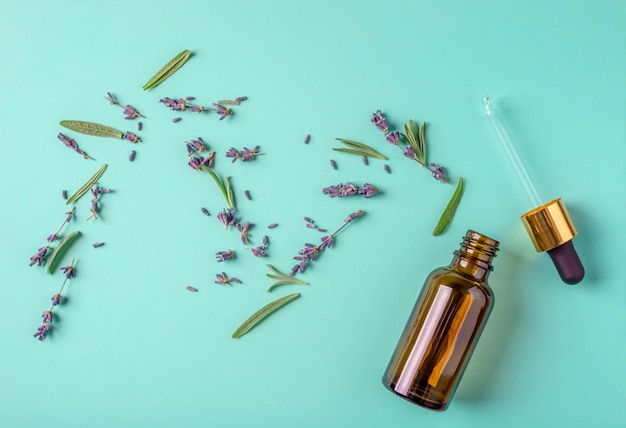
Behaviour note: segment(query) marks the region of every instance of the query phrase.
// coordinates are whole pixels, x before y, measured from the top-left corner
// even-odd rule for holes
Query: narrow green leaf
[[[107,167],[107,164],[103,164],[101,168],[82,186],[67,200],[66,205],[76,201],[81,197],[95,184],[105,171]]]
[[[64,120],[59,123],[62,126],[69,129],[83,134],[95,136],[108,137],[120,139],[123,137],[123,133],[117,129],[104,125],[92,122],[73,120]]]
[[[53,274],[57,269],[61,262],[63,257],[67,252],[72,245],[81,235],[81,231],[76,231],[66,236],[66,237],[61,240],[52,253],[48,259],[47,264],[47,270],[48,274]]]
[[[224,184],[224,183],[214,171],[206,166],[201,166],[202,170],[208,173],[214,180],[225,199],[230,208],[233,209],[235,208],[233,201],[229,200],[229,197],[228,192]]]
[[[267,267],[273,272],[277,275],[286,276],[275,268],[275,267],[270,264],[266,264]]]
[[[426,163],[426,142],[425,137],[426,129],[427,125],[424,121],[421,126],[420,124],[418,135],[418,140],[420,145],[422,149],[423,162]]]
[[[452,220],[459,204],[463,193],[464,185],[464,181],[463,177],[461,177],[453,194],[441,216],[433,232],[434,237],[444,232]]]
[[[388,159],[385,157],[376,156],[370,152],[360,150],[344,148],[333,148],[333,150],[340,152],[358,155],[358,156],[375,157],[376,157],[380,159]]]
[[[241,104],[237,101],[231,100],[219,100],[218,99],[217,104],[224,105],[230,105],[237,106]]]
[[[284,275],[278,275],[266,274],[267,277],[272,279],[286,281],[290,282],[295,284],[308,285],[308,283],[304,281],[300,280],[296,278]]]
[[[147,90],[151,88],[156,87],[168,78],[178,70],[187,60],[190,56],[190,50],[184,50],[173,58],[164,66],[143,86],[143,90]]]
[[[282,280],[284,281],[276,281],[265,291],[270,292],[275,288],[282,285],[307,285],[309,284],[301,281]]]
[[[227,196],[227,201],[231,209],[234,209],[235,205],[233,192],[232,189],[230,182],[230,176],[225,176],[224,185],[225,183],[225,188]]]
[[[335,139],[339,141],[345,145],[352,149],[359,150],[365,152],[367,152],[369,156],[385,160],[389,159],[388,158],[373,148],[362,143],[357,142],[352,140],[348,140],[340,138]]]
[[[294,293],[278,299],[266,305],[257,311],[244,321],[238,329],[233,333],[232,338],[238,338],[244,335],[269,315],[283,306],[299,297],[301,293]]]

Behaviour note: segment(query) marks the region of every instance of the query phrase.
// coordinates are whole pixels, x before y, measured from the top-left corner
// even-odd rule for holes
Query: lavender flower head
[[[68,266],[61,267],[60,269],[64,274],[66,278],[74,278],[75,276],[75,269],[72,265],[68,265]]]
[[[135,134],[131,132],[126,132],[124,136],[124,138],[132,143],[134,143],[141,142],[141,139]]]
[[[213,102],[213,106],[216,107],[216,113],[221,116],[219,120],[222,120],[228,116],[232,115],[233,111],[232,110],[221,105]]]
[[[394,145],[399,145],[400,135],[399,131],[394,131],[386,134],[385,139],[390,143]]]
[[[53,319],[53,315],[52,311],[48,310],[45,310],[42,315],[42,319],[43,323],[51,323]]]
[[[229,250],[225,251],[219,251],[214,254],[216,254],[217,262],[221,262],[233,259],[235,255],[235,254],[232,250]]]
[[[341,198],[349,196],[358,195],[363,195],[366,199],[374,195],[379,192],[379,189],[372,185],[368,183],[364,183],[364,185],[360,188],[356,186],[350,182],[346,182],[348,183],[330,186],[322,189],[322,192],[332,198],[337,197]]]
[[[235,215],[234,217],[233,210],[231,209],[224,209],[224,210],[217,214],[217,218],[223,225],[224,223],[226,230],[230,226],[235,225],[237,219]]]
[[[252,149],[245,147],[240,151],[232,147],[226,152],[226,157],[234,159],[232,160],[233,164],[236,160],[241,159],[242,162],[246,162],[254,159],[258,155],[260,154],[260,146],[257,145]]]
[[[215,283],[218,284],[230,286],[232,281],[233,284],[234,283],[241,284],[241,281],[235,277],[229,278],[225,272],[220,273],[222,274],[216,274],[216,279]]]
[[[431,163],[432,168],[432,176],[436,179],[442,182],[445,178],[445,171],[443,166],[438,166],[434,163]]]
[[[133,106],[129,105],[127,105],[124,109],[123,113],[125,114],[125,119],[130,120],[140,117],[139,113],[138,112]]]
[[[39,266],[41,266],[47,254],[49,248],[50,247],[46,246],[38,249],[38,250],[34,255],[30,257],[30,262],[29,266],[34,266],[32,265],[37,264]]]
[[[59,305],[62,297],[60,293],[56,293],[58,294],[53,295],[51,299],[53,307]]]
[[[249,239],[249,229],[254,225],[248,221],[247,221],[242,224],[238,222],[235,226],[240,233],[240,237],[242,242],[245,246],[250,244]]]
[[[49,323],[44,323],[44,324],[38,327],[37,331],[33,336],[39,340],[44,340],[50,327]]]
[[[389,125],[388,127],[387,119],[383,116],[381,111],[377,110],[372,116],[371,121],[380,131],[387,133],[388,131]]]

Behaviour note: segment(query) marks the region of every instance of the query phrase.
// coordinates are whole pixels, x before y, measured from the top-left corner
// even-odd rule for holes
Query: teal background
[[[625,328],[626,281],[623,270],[625,189],[625,4],[620,1],[317,1],[313,2],[1,1],[0,168],[0,285],[0,425],[4,427],[315,427],[588,427],[622,427],[626,423]],[[490,282],[496,294],[496,306],[449,411],[434,414],[397,398],[382,387],[380,379],[426,275],[436,267],[447,264],[468,227],[502,241]],[[531,208],[484,115],[480,99],[488,93],[499,103],[504,121],[545,201],[562,196],[580,233],[575,242],[588,273],[584,282],[573,287],[560,282],[547,256],[535,254],[518,217]],[[28,259],[62,221],[66,208],[60,190],[74,191],[105,162],[110,166],[99,183],[115,190],[103,198],[101,220],[87,222],[89,197],[79,200],[76,219],[65,231],[81,230],[84,234],[68,255],[77,259],[77,278],[69,283],[53,334],[42,343],[32,337],[63,277],[28,265]],[[451,227],[441,237],[431,237],[432,230],[454,187],[440,184],[384,140],[368,119],[381,108],[395,127],[410,119],[428,122],[429,160],[445,165],[453,182],[465,176],[466,192]],[[225,205],[211,178],[187,168],[183,141],[200,136],[218,153],[216,171],[232,176],[240,215],[255,223],[253,243],[269,234],[268,259],[256,259],[243,248],[235,231],[225,232],[214,216]],[[336,244],[301,276],[310,286],[289,286],[267,294],[266,261],[287,272],[298,249],[320,235],[304,227],[303,216],[311,216],[320,227],[333,230],[358,207],[367,212],[338,236]],[[146,115],[139,145],[67,132],[97,161],[86,161],[56,140],[62,119],[92,120],[129,131],[135,127],[102,98],[108,90]],[[189,96],[206,105],[218,99],[249,96],[230,119],[173,113],[157,103],[160,98]],[[298,290],[303,295],[240,340],[231,339],[232,332],[251,313],[272,300]],[[374,158],[367,167],[357,158],[332,152],[337,136],[371,144],[389,157],[390,176]],[[328,199],[320,188],[348,180],[373,183],[383,191],[372,199]],[[140,87],[171,57],[186,48],[195,54],[179,72],[155,90],[144,92]],[[265,154],[255,162],[231,164],[223,155],[225,149],[259,144]],[[224,270],[244,282],[229,288],[213,284],[215,274]],[[232,248],[238,255],[233,262],[216,263],[213,252]],[[132,147],[138,151],[134,164],[126,159]],[[327,163],[331,157],[339,163],[336,172]],[[202,205],[212,213],[208,219],[199,212]]]

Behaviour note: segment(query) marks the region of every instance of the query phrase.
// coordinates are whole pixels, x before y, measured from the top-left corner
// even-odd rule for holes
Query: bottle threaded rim
[[[460,257],[469,259],[480,265],[482,267],[489,270],[493,269],[491,262],[496,255],[499,245],[499,241],[472,230],[468,230],[463,240],[460,244],[461,246],[459,250],[454,252],[455,255]]]

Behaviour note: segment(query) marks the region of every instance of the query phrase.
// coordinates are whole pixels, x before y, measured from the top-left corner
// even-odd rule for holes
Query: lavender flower
[[[331,247],[337,234],[339,233],[357,217],[364,213],[360,210],[359,210],[348,215],[344,220],[344,224],[331,234],[321,238],[321,242],[318,246],[310,243],[305,243],[304,248],[302,248],[294,258],[298,263],[293,267],[289,273],[289,276],[293,276],[297,273],[303,273],[310,262],[314,261],[327,249]]]
[[[213,106],[216,107],[216,113],[221,116],[219,120],[222,120],[228,116],[233,114],[232,110],[221,105],[213,102]]]
[[[245,196],[247,200],[251,200],[251,198],[249,190],[245,190],[244,192],[244,196]]]
[[[379,192],[379,189],[368,183],[366,183],[360,188],[356,186],[350,182],[346,182],[348,183],[330,186],[322,189],[323,193],[328,195],[332,198],[337,197],[341,198],[349,196],[357,195],[363,195],[366,199],[374,195]]]
[[[62,199],[67,200],[68,197],[67,190],[63,190],[62,193]]]
[[[267,226],[269,228],[267,229],[272,229],[277,227],[278,225],[277,223],[273,223]]]
[[[68,265],[68,266],[61,267],[60,269],[64,274],[66,278],[73,278],[75,275],[75,270],[73,266],[72,265]]]
[[[438,166],[434,163],[431,163],[432,168],[432,176],[436,179],[440,181],[446,180],[445,179],[445,171],[443,166]]]
[[[53,319],[53,314],[51,310],[47,310],[43,312],[42,317],[42,322],[45,323],[51,323]]]
[[[310,140],[310,135],[308,134],[306,134],[304,138],[304,144],[308,144]]]
[[[125,114],[125,119],[130,120],[136,119],[137,118],[141,116],[137,110],[132,106],[131,105],[127,105],[124,109],[123,113]]]
[[[227,250],[229,251],[219,251],[214,254],[216,254],[217,262],[221,262],[233,259],[235,255],[235,253],[231,250]]]
[[[256,257],[266,257],[265,250],[269,244],[268,236],[264,236],[262,243],[262,245],[256,247],[250,248],[248,248],[253,254]]]
[[[129,155],[129,161],[132,162],[134,161],[136,156],[136,152],[135,150],[131,150],[131,151]]]
[[[387,133],[389,128],[388,126],[387,119],[383,116],[381,111],[377,110],[372,116],[371,121],[380,131]]]
[[[38,267],[42,265],[45,258],[46,257],[49,246],[45,246],[38,249],[35,255],[31,256],[30,259],[30,266],[32,266],[37,263]]]
[[[132,143],[142,142],[141,141],[141,139],[135,134],[131,132],[127,131],[124,136],[124,138]]]
[[[402,149],[402,152],[404,156],[410,159],[414,158],[415,154],[415,152],[412,146],[410,145],[408,145]]]
[[[53,307],[59,305],[61,301],[62,295],[58,293],[54,295],[53,295],[51,299],[52,301],[52,305]]]
[[[240,237],[242,242],[245,246],[250,244],[249,239],[249,230],[253,225],[249,222],[247,221],[242,224],[238,222],[235,226],[240,233]]]
[[[93,219],[97,219],[97,214],[99,210],[99,198],[101,194],[111,193],[111,190],[106,188],[102,188],[96,183],[90,190],[93,197],[91,201],[92,202],[90,210],[91,216],[86,220]]]
[[[206,216],[209,216],[210,215],[208,210],[206,208],[202,207],[200,208],[202,213]]]
[[[228,227],[236,224],[236,220],[237,220],[236,216],[234,216],[233,211],[232,209],[224,209],[224,210],[219,213],[218,212],[217,218],[221,223],[225,225],[225,229],[228,229]]]
[[[243,101],[247,100],[247,97],[246,96],[243,96],[235,98],[235,102],[240,103]]]
[[[95,248],[97,248],[104,245],[104,243],[102,242],[95,242],[97,243],[93,243],[92,246]]]
[[[208,147],[200,137],[197,138],[197,139],[185,142],[187,149],[188,153],[204,152],[204,151],[208,150]]]
[[[389,166],[386,164],[384,164],[383,167],[386,173],[389,174],[391,173]]]
[[[41,341],[45,339],[48,331],[50,329],[50,325],[48,323],[44,323],[44,324],[38,327],[37,331],[33,336],[39,340]]]
[[[171,121],[174,123],[177,123],[181,121],[183,119],[179,117],[175,117],[177,118],[173,118]]]
[[[332,168],[332,169],[336,170],[337,168],[336,162],[334,160],[330,159],[330,164]]]
[[[231,285],[231,281],[233,283],[241,284],[240,280],[234,277],[230,278],[225,272],[220,273],[222,274],[216,274],[216,279],[215,283],[217,284],[229,286]]]
[[[78,145],[75,140],[69,137],[68,137],[61,133],[59,133],[57,137],[57,138],[63,142],[65,146],[73,150],[83,156],[84,157],[82,158],[94,160],[89,155],[78,147]]]
[[[394,145],[399,145],[400,135],[399,131],[394,131],[386,134],[385,139],[390,143]]]

